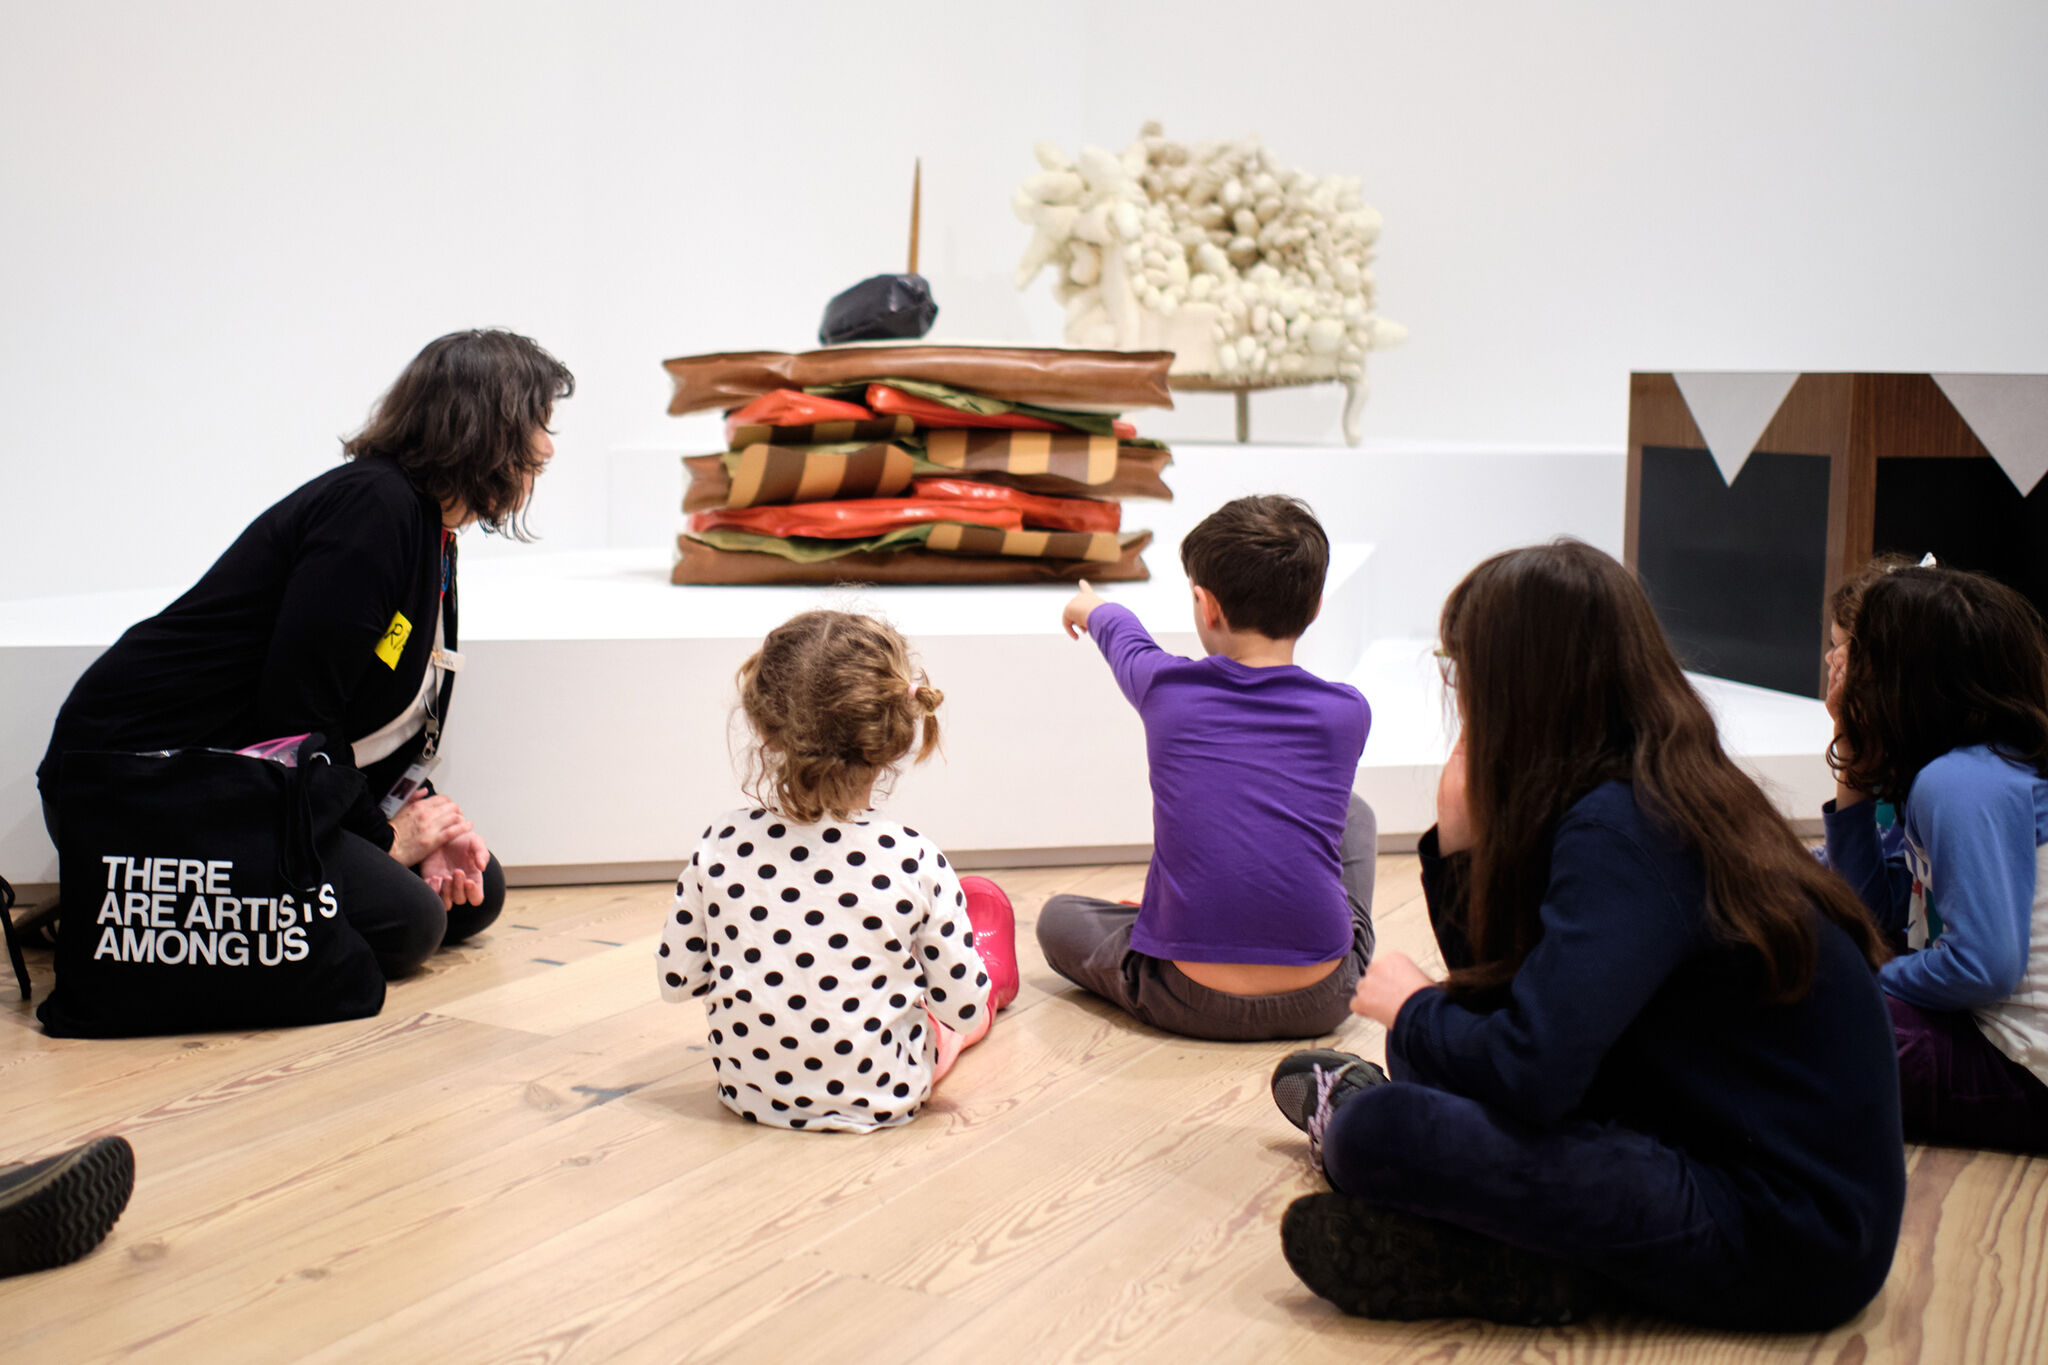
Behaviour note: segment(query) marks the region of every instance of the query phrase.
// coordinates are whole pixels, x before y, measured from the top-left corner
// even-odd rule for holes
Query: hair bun
[[[919,685],[913,689],[913,698],[924,712],[928,714],[935,713],[944,701],[944,692],[926,685]]]

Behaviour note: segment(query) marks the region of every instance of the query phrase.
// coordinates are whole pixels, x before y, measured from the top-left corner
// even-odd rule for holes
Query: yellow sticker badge
[[[391,622],[375,647],[375,656],[395,671],[412,630],[412,623],[401,613],[395,612]]]

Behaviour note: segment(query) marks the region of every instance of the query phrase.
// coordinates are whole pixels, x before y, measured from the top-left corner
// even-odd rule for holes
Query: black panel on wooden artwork
[[[1821,635],[1825,588],[1829,461],[1824,457],[1763,452],[1752,454],[1732,484],[1725,483],[1709,452],[1701,450],[1646,446],[1642,452],[1637,570],[1682,664],[1693,671],[1804,695],[1820,695]]]
[[[2048,615],[2048,513],[2048,480],[2024,498],[1995,461],[1986,458],[1893,457],[1878,460],[1873,544],[1879,552],[1906,553],[1916,559],[1931,551],[1941,563],[1988,573],[2022,592]]]

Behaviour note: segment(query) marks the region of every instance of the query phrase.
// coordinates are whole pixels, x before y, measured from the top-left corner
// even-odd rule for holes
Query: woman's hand
[[[1438,852],[1445,856],[1470,849],[1474,840],[1467,799],[1467,767],[1464,735],[1462,731],[1441,772],[1437,797]]]
[[[1350,1007],[1353,1013],[1391,1029],[1403,1005],[1414,993],[1436,985],[1408,956],[1398,952],[1387,952],[1374,957],[1355,991]]]
[[[484,898],[483,875],[490,854],[480,836],[472,832],[458,836],[425,857],[419,865],[419,873],[424,883],[440,897],[445,910],[459,904],[481,905]]]
[[[426,795],[422,792],[416,795],[391,818],[394,838],[390,851],[392,857],[408,868],[417,865],[426,857],[454,839],[470,833],[472,827],[452,799],[444,795]]]

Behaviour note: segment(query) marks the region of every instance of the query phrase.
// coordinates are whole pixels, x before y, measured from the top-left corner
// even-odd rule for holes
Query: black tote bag
[[[364,782],[358,771],[332,766],[313,734],[297,748],[294,764],[213,749],[149,754],[79,752],[63,758],[59,794],[61,916],[52,993],[37,1014],[53,1036],[116,1037],[313,1024],[375,1015],[384,1003],[385,982],[373,953],[345,916],[340,889],[322,867]]]

